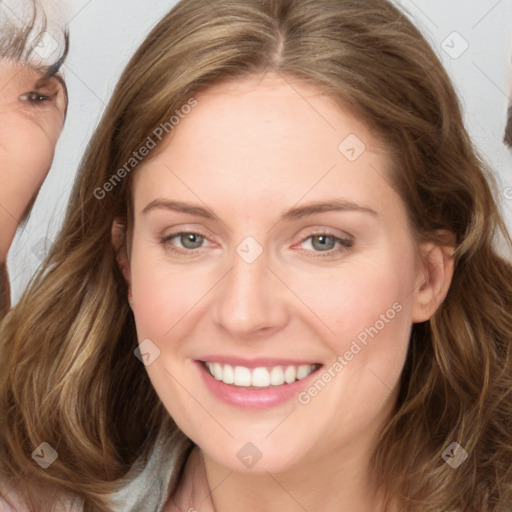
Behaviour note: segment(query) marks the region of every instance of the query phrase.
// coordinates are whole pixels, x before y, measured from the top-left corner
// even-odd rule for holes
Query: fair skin
[[[16,63],[0,59],[0,175],[2,183],[0,190],[0,264],[5,263],[8,251],[20,222],[35,198],[50,168],[54,155],[55,147],[63,126],[67,102],[65,92],[61,82],[55,76],[45,81],[41,81],[42,75],[26,64]]]
[[[273,74],[260,81],[253,79],[217,85],[195,96],[199,105],[176,127],[163,150],[137,170],[133,185],[134,225],[127,255],[121,248],[122,235],[114,224],[114,241],[129,289],[139,342],[149,338],[161,353],[147,368],[152,384],[170,415],[196,446],[186,466],[185,478],[176,500],[167,500],[165,511],[227,512],[231,510],[281,512],[320,510],[327,512],[369,512],[382,511],[370,460],[379,433],[389,419],[397,397],[399,380],[406,356],[411,324],[429,319],[447,294],[454,268],[448,252],[432,244],[424,244],[417,253],[408,228],[405,205],[385,177],[388,162],[385,150],[360,122],[317,90],[294,81],[292,86]],[[210,354],[293,359],[322,363],[318,376],[350,348],[352,341],[398,302],[402,308],[355,357],[306,405],[293,398],[279,405],[255,410],[224,403],[211,392],[199,375],[197,360]],[[282,213],[310,202],[347,200],[374,210],[374,214],[358,210],[326,211],[279,221]],[[215,213],[213,220],[160,207],[142,211],[156,199],[192,203]],[[355,134],[368,148],[353,162],[337,148],[349,134]],[[235,250],[250,235],[264,251],[250,264]],[[263,456],[253,467],[246,467],[236,455],[250,441]],[[331,236],[354,241],[352,249],[335,242]],[[183,231],[198,233],[194,241],[184,236],[167,237]]]

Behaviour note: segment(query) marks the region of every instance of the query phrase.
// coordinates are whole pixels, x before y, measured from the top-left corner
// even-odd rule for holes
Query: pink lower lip
[[[317,372],[321,367],[318,368],[306,377],[293,383],[269,388],[253,389],[226,384],[224,382],[216,380],[204,366],[201,361],[195,361],[202,378],[212,394],[224,402],[237,407],[253,409],[265,409],[277,406],[290,400],[306,387],[310,385],[310,381],[316,377]]]

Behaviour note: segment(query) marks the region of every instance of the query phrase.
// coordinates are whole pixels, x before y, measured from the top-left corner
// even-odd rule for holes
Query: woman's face
[[[0,175],[2,183],[0,190],[0,261],[4,260],[19,223],[32,203],[51,166],[57,141],[63,125],[67,101],[63,87],[58,79],[53,78],[41,83],[41,75],[26,65],[0,60]]]
[[[404,365],[412,323],[426,320],[429,316],[421,303],[424,279],[409,231],[405,206],[386,178],[387,160],[384,151],[357,120],[338,108],[333,100],[298,82],[293,86],[269,74],[263,81],[247,81],[215,86],[195,97],[199,105],[175,127],[164,151],[142,165],[134,180],[134,221],[129,273],[139,343],[150,379],[171,417],[211,460],[237,471],[280,471],[309,462],[325,460],[338,452],[343,461],[370,447],[396,402],[400,374]],[[211,376],[202,361],[209,362],[225,383]],[[311,207],[319,202],[330,206]]]

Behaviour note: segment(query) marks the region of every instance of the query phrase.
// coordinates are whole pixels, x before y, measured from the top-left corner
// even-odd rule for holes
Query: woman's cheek
[[[38,126],[24,119],[15,119],[14,121],[3,124],[0,145],[0,159],[3,171],[11,176],[14,184],[19,183],[18,190],[22,186],[26,189],[35,190],[44,181],[53,161],[57,140],[56,136],[51,137]]]
[[[44,138],[40,138],[38,139],[33,139],[29,144],[31,148],[30,156],[26,155],[27,151],[26,148],[20,148],[20,158],[23,162],[25,171],[31,178],[31,183],[35,184],[37,189],[40,187],[46,178],[51,167],[53,161],[55,150],[54,143]]]
[[[381,267],[378,272],[373,272],[371,263],[367,265],[362,261],[358,261],[354,258],[351,262],[341,263],[338,267],[327,273],[320,269],[316,273],[308,273],[307,277],[297,275],[294,290],[306,305],[310,305],[314,312],[325,325],[326,329],[341,334],[351,334],[353,330],[369,321],[387,300],[387,295],[390,291],[386,279]]]
[[[353,268],[348,271],[338,280],[333,280],[329,283],[325,283],[324,289],[329,291],[322,296],[313,296],[309,298],[311,304],[315,304],[320,308],[318,314],[329,328],[331,332],[325,339],[333,351],[341,355],[350,350],[358,354],[367,347],[374,340],[386,338],[396,331],[398,327],[396,320],[402,310],[400,289],[394,280],[389,277],[393,275],[384,258],[377,269],[371,263],[363,267]]]
[[[157,338],[163,339],[180,319],[184,318],[191,309],[206,292],[202,290],[208,286],[196,272],[192,272],[190,267],[178,265],[163,254],[163,250],[151,244],[145,249],[135,249],[137,242],[134,238],[131,268],[131,285],[136,322],[142,331],[140,335],[147,336],[151,335]],[[154,255],[162,250],[162,254]]]

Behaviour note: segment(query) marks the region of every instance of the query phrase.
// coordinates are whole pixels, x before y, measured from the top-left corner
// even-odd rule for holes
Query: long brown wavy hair
[[[455,272],[447,297],[429,321],[414,324],[395,414],[383,431],[374,458],[374,467],[386,496],[386,507],[395,504],[405,511],[503,512],[512,501],[512,242],[497,199],[500,192],[493,172],[479,155],[465,129],[458,97],[436,54],[402,10],[383,0],[183,0],[154,28],[125,69],[81,163],[62,228],[46,260],[15,308],[7,315],[1,327],[0,410],[3,473],[18,483],[33,511],[42,509],[37,487],[78,495],[87,511],[109,511],[108,496],[138,458],[148,455],[168,414],[152,386],[146,371],[133,353],[137,343],[134,319],[127,301],[127,287],[117,263],[111,237],[112,222],[119,217],[131,229],[131,189],[136,168],[99,200],[98,190],[147,142],[147,138],[194,94],[220,81],[240,79],[272,71],[315,86],[347,107],[385,143],[394,162],[390,180],[405,203],[417,243],[432,241],[442,244],[435,231],[444,228],[455,234]],[[58,459],[44,471],[33,461],[30,454],[44,440],[58,451]],[[470,455],[456,470],[444,461],[441,453],[456,440]]]

